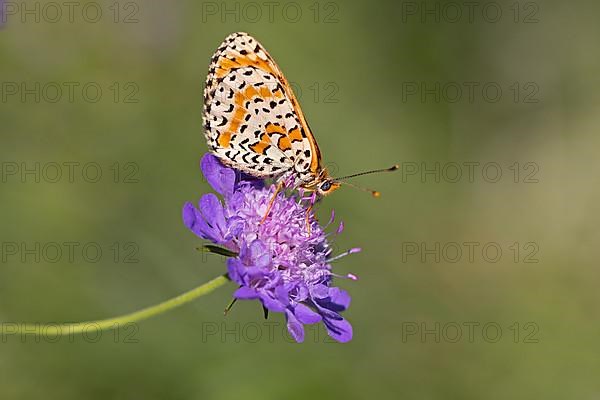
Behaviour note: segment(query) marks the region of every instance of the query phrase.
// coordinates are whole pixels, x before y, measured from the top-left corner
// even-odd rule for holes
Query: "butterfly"
[[[327,195],[338,189],[342,179],[374,172],[394,170],[397,166],[383,170],[371,171],[340,178],[332,178],[323,164],[320,150],[291,87],[273,58],[259,42],[247,33],[237,32],[228,36],[218,48],[211,61],[205,87],[203,121],[206,139],[210,151],[226,165],[259,178],[275,178],[279,183],[278,190],[291,178],[295,186],[316,193],[320,197]],[[377,197],[379,192],[371,191]]]

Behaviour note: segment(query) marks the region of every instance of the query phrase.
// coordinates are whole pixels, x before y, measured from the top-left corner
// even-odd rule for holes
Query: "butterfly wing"
[[[204,94],[204,122],[205,134],[209,148],[226,164],[255,176],[261,177],[276,176],[291,170],[298,172],[302,176],[314,176],[320,169],[320,152],[297,101],[289,84],[272,58],[257,40],[245,33],[235,33],[228,36],[218,49],[211,61]]]

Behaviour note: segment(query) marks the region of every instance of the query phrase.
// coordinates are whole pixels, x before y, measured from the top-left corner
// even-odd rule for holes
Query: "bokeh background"
[[[225,272],[223,260],[196,252],[201,242],[181,224],[181,206],[209,191],[197,165],[206,148],[201,127],[202,89],[210,56],[227,34],[241,30],[252,33],[270,51],[294,86],[326,160],[339,175],[401,163],[401,172],[360,178],[354,182],[382,191],[380,200],[349,188],[337,192],[319,205],[323,217],[334,208],[347,227],[334,243],[339,250],[359,245],[364,250],[335,264],[337,273],[355,273],[361,280],[339,282],[354,298],[347,315],[356,333],[351,344],[329,343],[322,328],[308,330],[305,344],[290,343],[281,315],[272,315],[266,325],[256,302],[239,302],[226,318],[222,312],[234,289],[232,284],[170,313],[96,337],[61,337],[55,341],[5,333],[0,339],[0,388],[4,399],[135,399],[391,398],[448,399],[562,398],[596,399],[600,395],[598,234],[600,115],[597,3],[548,1],[446,2],[365,1],[223,2],[124,1],[74,2],[72,15],[64,4],[32,1],[5,3],[5,23],[0,32],[1,221],[0,318],[4,329],[17,322],[59,322],[106,318],[160,302]],[[77,243],[71,260],[64,243]],[[56,257],[56,242],[64,253]]]

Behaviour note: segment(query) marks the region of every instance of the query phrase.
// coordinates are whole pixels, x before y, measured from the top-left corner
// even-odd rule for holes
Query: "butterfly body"
[[[322,164],[321,153],[290,85],[273,59],[260,43],[246,33],[238,32],[228,36],[211,59],[204,95],[204,108],[203,119],[206,139],[210,150],[225,164],[254,176],[264,178],[271,177],[281,182],[291,179],[297,187],[316,192],[323,197],[339,188],[339,183],[332,179]]]

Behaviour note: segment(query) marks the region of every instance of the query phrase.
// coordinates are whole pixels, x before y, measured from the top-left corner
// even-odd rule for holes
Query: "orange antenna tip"
[[[389,172],[394,171],[400,168],[400,164],[396,164],[391,167],[383,169],[374,170],[368,171],[346,176],[332,179],[335,183],[347,185],[358,189],[364,191],[370,192],[374,198],[379,198],[382,194],[379,192],[374,190],[361,187],[344,181],[349,178],[352,178],[364,175],[382,172]]]

